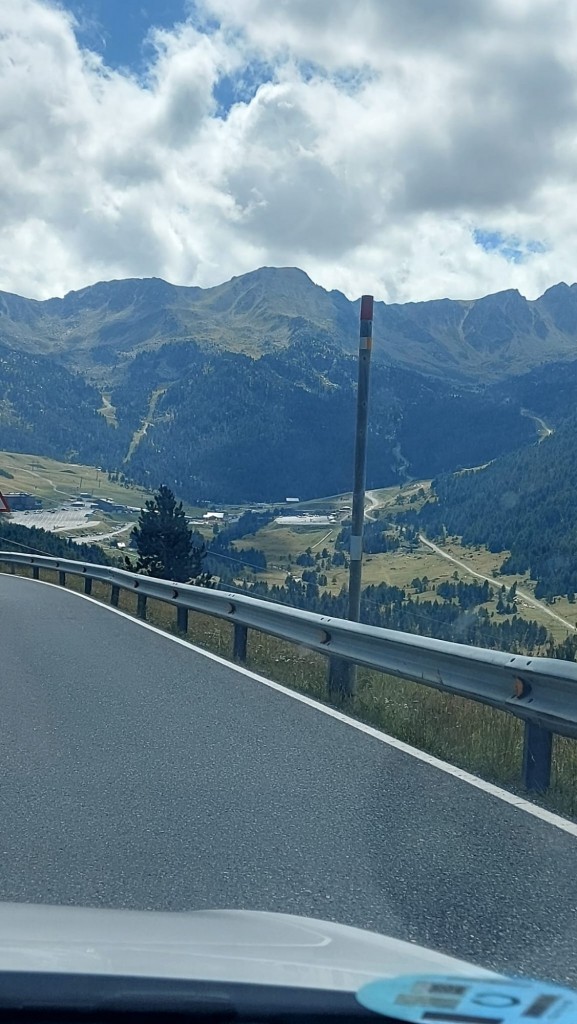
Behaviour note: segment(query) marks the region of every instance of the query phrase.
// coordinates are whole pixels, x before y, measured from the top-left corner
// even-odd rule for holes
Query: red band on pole
[[[363,295],[361,299],[361,303],[360,320],[373,320],[373,295]]]

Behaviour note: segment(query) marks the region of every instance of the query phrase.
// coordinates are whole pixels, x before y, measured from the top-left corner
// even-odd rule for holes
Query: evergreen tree
[[[163,484],[151,499],[147,500],[140,514],[138,524],[132,532],[139,556],[134,571],[147,575],[179,582],[192,582],[208,585],[209,581],[208,574],[201,573],[201,563],[205,553],[203,547],[195,546],[192,533],[187,524],[182,502],[177,503],[173,492]]]

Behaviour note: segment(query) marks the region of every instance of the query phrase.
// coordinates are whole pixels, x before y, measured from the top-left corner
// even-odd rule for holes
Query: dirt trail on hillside
[[[448,553],[419,533],[419,538],[422,543],[439,555],[462,569],[471,575],[488,582],[499,589],[502,585],[502,580],[501,582],[493,577],[482,574],[473,569],[466,563],[461,561]],[[553,611],[545,604],[534,597],[526,591],[522,590],[517,586],[517,595],[529,605],[536,608],[574,632],[576,631],[576,626]]]

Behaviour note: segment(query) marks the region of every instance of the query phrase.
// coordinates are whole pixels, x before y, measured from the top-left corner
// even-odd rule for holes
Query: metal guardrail
[[[242,662],[246,660],[248,629],[253,629],[309,648],[327,656],[330,660],[350,662],[486,704],[525,720],[523,779],[528,790],[537,792],[547,790],[550,780],[553,733],[577,738],[577,664],[560,660],[503,653],[328,617],[241,595],[156,579],[110,567],[57,558],[0,551],[0,564],[31,567],[34,578],[39,579],[40,568],[57,572],[60,585],[66,586],[66,575],[84,577],[84,593],[91,594],[93,580],[111,585],[110,604],[117,606],[121,589],[137,593],[137,616],[146,620],[148,598],[172,604],[177,610],[177,629],[184,634],[188,628],[188,612],[193,610],[231,622],[234,626],[233,659]],[[329,698],[338,698],[329,685]]]

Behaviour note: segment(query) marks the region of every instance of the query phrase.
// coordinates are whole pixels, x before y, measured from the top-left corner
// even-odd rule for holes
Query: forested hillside
[[[436,500],[427,503],[413,520],[431,536],[460,535],[466,544],[485,544],[493,551],[510,550],[511,554],[502,570],[518,574],[529,573],[537,582],[536,596],[544,598],[566,593],[572,600],[577,590],[577,416],[573,415],[551,436],[538,443],[505,456],[479,472],[442,476],[434,481],[433,487]]]
[[[98,412],[101,403],[100,393],[80,376],[67,370],[50,357],[36,356],[15,352],[0,343],[0,449],[25,452],[99,465],[115,466],[120,454],[116,434]]]
[[[209,352],[194,343],[166,345],[135,357],[125,368],[110,397],[117,421],[115,427],[98,412],[103,403],[99,390],[49,356],[31,356],[0,347],[0,448],[95,464],[121,472],[152,488],[165,481],[187,500],[247,501],[282,500],[289,494],[307,497],[343,491],[349,487],[353,455],[357,359],[313,338],[303,338],[289,348],[254,359],[242,353]],[[369,486],[382,486],[414,476],[423,477],[484,462],[535,438],[535,423],[520,414],[520,402],[496,388],[458,386],[395,367],[375,364],[372,371],[368,473]]]
[[[147,410],[150,378],[165,386],[156,404],[154,421],[129,460],[127,471],[139,482],[153,486],[162,477],[188,500],[282,500],[289,494],[308,497],[341,492],[350,486],[353,458],[357,361],[332,347],[307,338],[285,350],[255,359],[239,353],[208,354],[195,345],[169,346],[137,357],[112,397],[115,407],[124,409],[134,430]],[[460,388],[390,366],[374,366],[372,379],[368,467],[368,486],[384,486],[412,476],[423,476],[482,462],[535,437],[535,425],[519,414],[518,406],[486,389]]]
[[[566,362],[546,364],[534,369],[525,374],[495,385],[490,390],[496,400],[501,399],[545,418],[549,425],[556,426],[573,413],[576,405],[577,387],[577,362]]]

